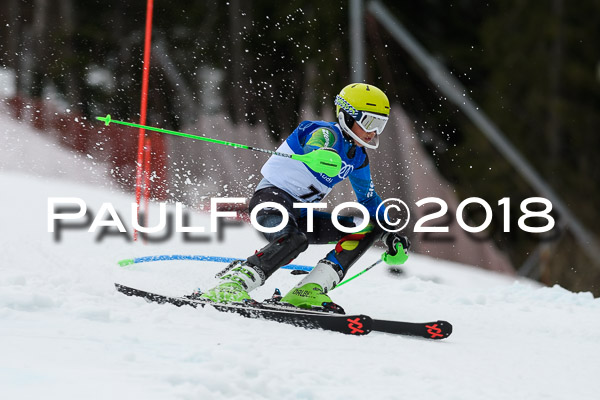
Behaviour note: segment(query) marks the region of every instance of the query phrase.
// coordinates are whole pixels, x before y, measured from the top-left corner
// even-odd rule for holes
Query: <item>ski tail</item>
[[[182,297],[174,297],[157,294],[115,283],[116,290],[126,295],[144,298],[148,301],[162,304],[167,303],[179,306],[191,306],[195,308],[209,306],[221,312],[235,313],[247,318],[262,319],[291,325],[308,329],[318,329],[337,332],[352,335],[366,335],[372,331],[372,319],[365,315],[344,315],[320,312],[314,312],[298,310],[279,310],[271,308],[261,307],[260,303],[216,303],[209,300],[195,300]]]

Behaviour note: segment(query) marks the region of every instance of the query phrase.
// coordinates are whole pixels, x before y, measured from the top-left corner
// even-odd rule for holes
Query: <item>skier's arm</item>
[[[375,190],[371,176],[369,163],[367,158],[362,166],[356,169],[350,174],[349,178],[359,203],[367,208],[371,217],[376,218],[377,209],[382,202],[382,200]],[[379,211],[381,221],[383,217],[383,206]]]
[[[370,214],[371,218],[376,218],[376,214],[379,214],[378,223],[385,224],[385,220],[384,215],[385,211],[385,207],[378,208],[382,201],[380,197],[375,191],[371,176],[367,158],[362,166],[354,171],[349,177],[359,203],[366,207]],[[410,242],[408,238],[397,233],[388,231],[382,238],[388,249],[382,256],[383,261],[390,265],[396,265],[403,264],[408,258],[408,250],[410,247]]]
[[[315,130],[307,136],[306,140],[302,147],[305,153],[305,154],[313,151],[319,149],[326,149],[333,150],[333,145],[335,144],[336,138],[335,133],[328,129],[324,128],[320,128]]]

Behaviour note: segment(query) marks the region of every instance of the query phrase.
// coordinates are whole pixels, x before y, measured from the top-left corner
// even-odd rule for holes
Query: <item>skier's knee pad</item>
[[[376,224],[369,224],[363,231],[346,235],[338,241],[334,249],[327,255],[326,259],[335,263],[341,267],[344,275],[353,264],[373,245],[376,240],[379,240],[384,230]]]
[[[299,231],[289,233],[285,233],[264,247],[258,252],[247,259],[249,263],[260,268],[265,274],[268,277],[280,267],[290,262],[308,248],[308,240],[305,234]]]

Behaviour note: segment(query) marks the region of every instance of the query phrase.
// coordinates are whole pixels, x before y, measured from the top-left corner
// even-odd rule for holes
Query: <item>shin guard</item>
[[[308,241],[305,234],[298,231],[299,232],[286,233],[264,247],[259,252],[247,258],[247,262],[261,269],[267,278],[275,272],[280,267],[289,263],[301,253],[307,249],[308,245]]]

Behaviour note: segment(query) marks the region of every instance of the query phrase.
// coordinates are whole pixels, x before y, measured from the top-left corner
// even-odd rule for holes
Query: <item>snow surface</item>
[[[97,243],[95,234],[83,230],[65,230],[59,243],[47,229],[47,197],[80,197],[96,215],[103,202],[113,203],[129,229],[131,196],[117,193],[99,184],[92,186],[66,180],[70,168],[58,168],[61,180],[41,171],[0,165],[0,356],[0,392],[3,399],[97,399],[137,397],[147,399],[473,399],[597,399],[600,350],[600,300],[587,293],[573,293],[559,287],[547,288],[470,267],[412,254],[401,275],[393,275],[382,265],[332,292],[332,298],[351,313],[364,313],[377,318],[413,321],[448,320],[454,325],[454,334],[442,342],[374,333],[361,337],[309,330],[217,312],[153,304],[115,292],[114,281],[173,295],[189,293],[197,287],[210,288],[223,264],[192,261],[154,262],[118,267],[118,259],[161,254],[198,254],[244,258],[266,243],[251,227],[227,227],[222,242],[207,232],[205,242],[185,243],[180,233],[163,243],[145,245],[126,241],[122,236],[107,236]],[[89,167],[85,160],[43,142],[41,148],[23,127],[22,138],[41,163],[66,163],[65,158],[81,161],[80,172]],[[285,292],[300,278],[282,269],[254,294],[257,299],[269,297],[276,286]],[[314,265],[331,246],[310,246],[294,263]],[[380,250],[370,250],[350,274],[378,259]],[[209,227],[209,217],[205,214],[193,214],[192,225]],[[18,149],[0,146],[0,159],[17,156]],[[159,206],[152,205],[150,225],[155,224]]]

